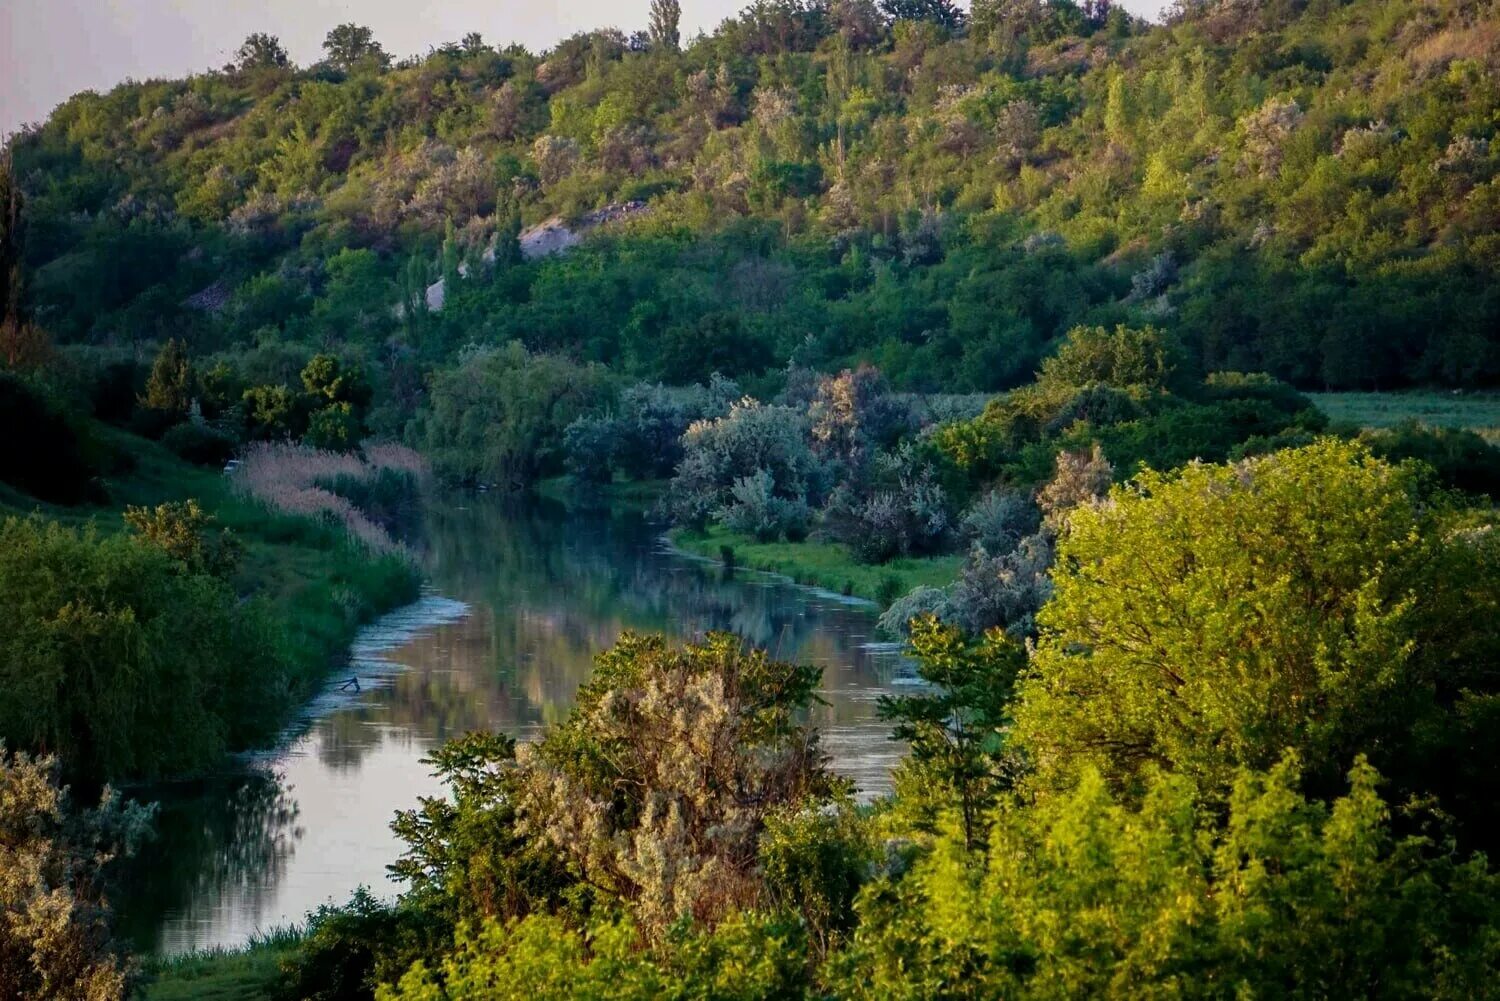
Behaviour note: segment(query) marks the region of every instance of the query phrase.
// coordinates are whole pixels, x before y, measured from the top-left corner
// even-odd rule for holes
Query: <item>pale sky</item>
[[[536,52],[577,31],[613,25],[627,32],[646,26],[648,0],[263,0],[0,0],[0,136],[24,123],[42,120],[69,95],[85,89],[106,90],[124,79],[172,78],[225,65],[246,35],[263,30],[279,36],[296,63],[306,65],[321,57],[320,44],[328,29],[346,20],[369,25],[384,48],[397,57],[412,55],[478,30],[492,45],[519,41]],[[684,39],[715,26],[747,4],[747,0],[682,0]],[[1167,4],[1162,0],[1123,0],[1133,13],[1153,16]]]

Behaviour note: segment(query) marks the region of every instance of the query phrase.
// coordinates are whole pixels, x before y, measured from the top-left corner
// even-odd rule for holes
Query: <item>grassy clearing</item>
[[[262,1001],[273,996],[280,980],[282,963],[300,948],[301,932],[294,929],[281,929],[257,938],[244,948],[204,950],[177,957],[149,961],[144,971],[144,984],[137,996],[144,1001]]]
[[[670,533],[671,542],[684,551],[724,562],[731,558],[735,566],[784,574],[799,583],[874,601],[884,609],[896,598],[921,585],[944,586],[955,580],[964,558],[956,555],[919,558],[898,558],[880,566],[856,562],[845,545],[827,542],[761,543],[750,536],[738,534],[714,524],[701,533],[680,528]]]
[[[1425,425],[1473,430],[1494,444],[1500,445],[1500,392],[1479,392],[1410,391],[1386,393],[1363,392],[1307,394],[1334,421],[1364,428],[1386,428],[1413,419]]]

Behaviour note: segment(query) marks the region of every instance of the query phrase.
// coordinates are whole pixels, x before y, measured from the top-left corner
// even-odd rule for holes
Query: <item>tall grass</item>
[[[253,937],[249,943],[239,948],[211,948],[173,957],[147,960],[143,970],[143,984],[138,996],[147,1001],[258,1001],[277,995],[282,979],[282,964],[300,948],[305,932],[301,927],[279,927]]]
[[[385,528],[348,498],[328,487],[334,483],[373,483],[384,476],[397,475],[421,482],[428,475],[425,460],[414,450],[395,444],[373,444],[366,447],[363,456],[320,450],[283,443],[257,443],[245,450],[239,467],[232,476],[236,491],[277,512],[331,521],[342,526],[349,535],[377,554],[405,554],[405,549]]]

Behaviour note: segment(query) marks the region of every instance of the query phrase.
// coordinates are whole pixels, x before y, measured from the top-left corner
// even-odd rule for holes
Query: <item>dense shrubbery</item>
[[[459,482],[524,486],[564,471],[564,433],[580,416],[605,404],[614,389],[604,368],[596,365],[580,366],[558,356],[530,353],[517,341],[500,348],[472,351],[457,368],[440,373],[431,386],[431,408],[418,419],[412,437],[423,446],[440,475]]]
[[[59,779],[61,770],[55,757],[36,757],[12,752],[0,743],[0,996],[9,1001],[28,999],[67,1001],[112,1001],[125,995],[128,968],[112,947],[104,891],[111,862],[133,850],[149,828],[150,811],[124,802],[112,791],[105,791],[96,808],[79,809]]]
[[[1381,462],[1359,445],[1326,440],[1309,448],[1168,475],[1146,473],[1057,521],[1058,595],[1043,608],[1035,646],[918,619],[910,635],[922,687],[881,707],[911,751],[898,770],[895,797],[861,814],[826,798],[818,771],[779,771],[811,745],[787,714],[811,692],[811,673],[747,656],[728,638],[680,651],[636,637],[607,653],[574,714],[521,757],[505,738],[467,737],[438,756],[457,798],[431,800],[396,825],[413,849],[400,868],[418,887],[400,906],[431,906],[459,923],[451,944],[425,956],[379,994],[386,999],[517,997],[1057,998],[1125,993],[1139,997],[1324,996],[1469,998],[1492,994],[1500,885],[1479,849],[1493,844],[1492,781],[1480,757],[1465,759],[1499,690],[1487,669],[1500,647],[1490,610],[1500,594],[1489,513],[1425,503],[1418,471]]]
[[[15,748],[60,756],[71,774],[90,778],[163,775],[199,769],[230,747],[241,747],[274,733],[290,691],[279,631],[258,602],[241,603],[226,581],[213,573],[227,568],[221,543],[206,536],[201,520],[160,511],[140,518],[142,536],[102,536],[92,530],[77,531],[34,519],[9,519],[0,528],[0,638],[5,697],[0,703],[0,732]]]
[[[541,54],[473,37],[406,61],[334,58],[306,69],[264,60],[176,81],[135,82],[74,98],[11,144],[30,222],[21,252],[32,310],[65,342],[161,343],[179,337],[199,352],[280,343],[366,355],[400,410],[417,403],[410,367],[447,363],[470,339],[608,362],[633,378],[700,383],[713,371],[753,381],[791,361],[830,371],[872,361],[900,388],[1001,390],[1023,382],[1059,336],[1077,324],[1151,323],[1178,334],[1197,369],[1264,370],[1300,386],[1363,387],[1414,381],[1485,385],[1500,375],[1494,252],[1496,74],[1486,49],[1492,4],[1360,0],[1339,4],[1184,4],[1168,26],[1149,27],[1099,3],[985,3],[965,21],[948,3],[755,3],[711,33],[679,47],[655,46],[611,30],[579,33]],[[569,255],[526,260],[517,239],[522,223],[572,219],[637,199],[643,202]]]
[[[86,430],[62,408],[49,401],[45,393],[14,374],[0,370],[0,420],[11,432],[0,437],[0,481],[41,500],[63,504],[77,504],[92,497],[98,492],[94,480],[98,472]]]

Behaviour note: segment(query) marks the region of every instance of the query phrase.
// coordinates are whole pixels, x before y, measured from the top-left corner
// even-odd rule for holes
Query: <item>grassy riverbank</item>
[[[873,601],[883,609],[900,596],[921,585],[944,586],[954,581],[963,562],[963,556],[951,555],[920,558],[898,558],[880,566],[856,562],[846,545],[831,542],[765,543],[712,524],[702,532],[678,528],[669,533],[670,542],[683,551],[739,567],[782,574],[801,584]]]
[[[261,1001],[276,995],[282,976],[283,965],[301,947],[302,935],[297,929],[276,930],[257,938],[245,947],[234,949],[213,949],[168,959],[148,960],[143,971],[143,986],[136,996],[143,1001]]]
[[[232,489],[229,480],[216,469],[189,465],[155,442],[98,425],[95,430],[112,459],[102,486],[107,502],[68,507],[40,503],[13,490],[0,497],[0,517],[35,515],[75,530],[90,529],[102,538],[125,532],[123,509],[193,499],[220,524],[231,530],[244,551],[226,582],[240,599],[254,598],[265,606],[285,686],[276,693],[263,729],[257,724],[260,739],[273,739],[281,713],[291,711],[322,684],[332,667],[342,659],[355,632],[378,615],[416,598],[421,578],[412,563],[402,555],[372,553],[333,521],[278,513]],[[138,776],[106,774],[96,778],[121,782]],[[214,764],[207,760],[195,763],[203,768]]]

